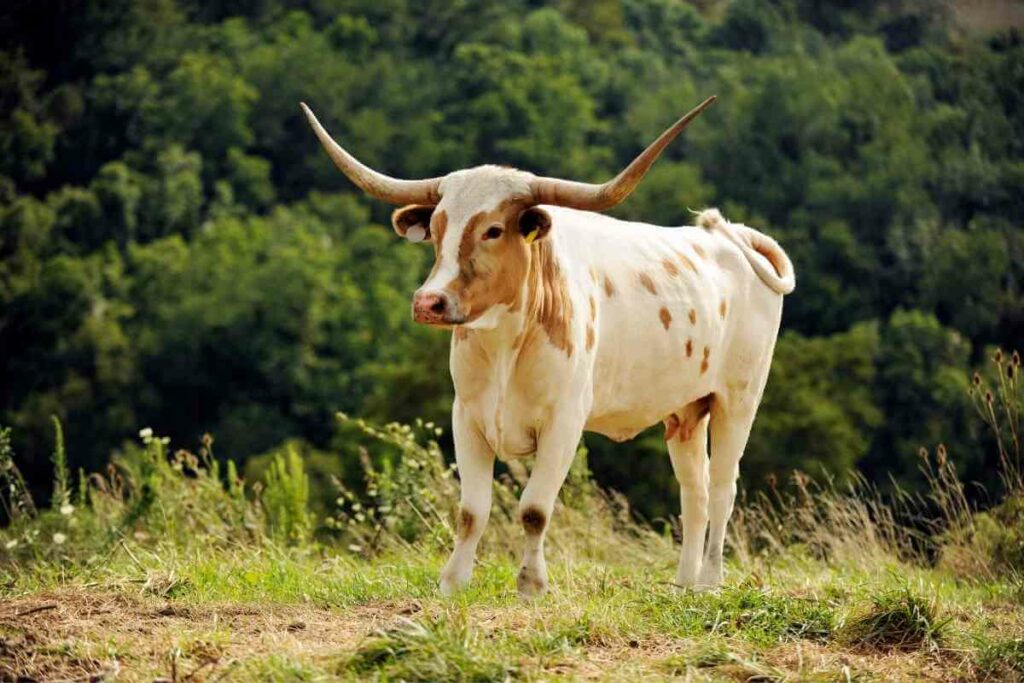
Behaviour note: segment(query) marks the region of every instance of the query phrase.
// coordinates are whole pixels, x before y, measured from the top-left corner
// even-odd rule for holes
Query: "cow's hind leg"
[[[698,587],[707,588],[720,586],[723,576],[723,557],[725,536],[729,519],[732,513],[736,494],[740,460],[744,451],[752,426],[756,410],[756,403],[730,407],[716,401],[712,407],[710,422],[710,435],[711,453],[709,471],[709,530],[706,549],[697,583]]]
[[[678,586],[693,587],[697,580],[703,552],[708,519],[708,459],[707,450],[708,428],[708,402],[702,399],[668,420],[666,426],[666,440],[674,472],[680,486],[681,509],[682,546],[676,579]]]
[[[454,550],[440,577],[440,588],[443,595],[450,595],[466,585],[471,577],[477,546],[488,521],[491,506],[494,454],[476,428],[465,416],[457,402],[453,412],[453,433],[457,466],[460,478],[461,495],[459,512],[456,522],[456,534]]]

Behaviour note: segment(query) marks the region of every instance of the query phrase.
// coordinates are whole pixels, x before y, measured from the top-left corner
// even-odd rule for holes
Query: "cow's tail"
[[[773,238],[745,225],[730,223],[724,219],[718,209],[707,209],[697,215],[697,225],[709,231],[718,231],[737,246],[741,250],[760,279],[775,292],[784,295],[791,293],[795,287],[795,275],[792,263],[783,249]]]

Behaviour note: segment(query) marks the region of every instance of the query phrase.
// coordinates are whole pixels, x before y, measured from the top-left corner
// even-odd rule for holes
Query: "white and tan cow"
[[[481,166],[426,180],[397,180],[367,168],[342,149],[303,105],[315,133],[339,169],[368,194],[403,207],[393,213],[394,230],[412,241],[432,241],[437,257],[432,271],[413,298],[413,317],[417,322],[453,329],[449,364],[456,392],[452,422],[461,493],[455,548],[439,579],[442,593],[451,593],[469,582],[476,549],[489,517],[494,460],[536,457],[519,506],[527,541],[517,582],[521,596],[540,595],[547,587],[547,573],[543,549],[545,533],[583,431],[598,432],[621,442],[661,420],[674,471],[681,487],[683,544],[676,580],[682,586],[712,587],[721,583],[724,535],[734,502],[739,463],[766,383],[781,316],[783,295],[794,289],[794,273],[788,257],[774,240],[746,226],[728,223],[714,208],[698,214],[696,227],[669,228],[622,221],[598,213],[627,197],[660,153],[714,98],[709,98],[668,130],[613,180],[597,185],[547,178],[505,167]]]

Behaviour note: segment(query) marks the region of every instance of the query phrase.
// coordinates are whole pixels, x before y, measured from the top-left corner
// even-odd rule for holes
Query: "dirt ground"
[[[89,592],[65,590],[10,600],[0,606],[0,680],[20,681],[97,680],[115,676],[120,680],[151,680],[155,677],[173,681],[218,680],[243,661],[279,654],[309,661],[351,650],[363,636],[399,616],[415,614],[419,608],[415,602],[356,607],[343,613],[317,607],[212,605],[185,607],[156,598],[108,592]]]

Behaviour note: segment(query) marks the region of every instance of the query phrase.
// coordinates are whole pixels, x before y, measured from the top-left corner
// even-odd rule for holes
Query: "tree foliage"
[[[720,102],[674,145],[617,215],[673,225],[689,222],[688,209],[711,205],[778,237],[795,261],[800,286],[786,304],[784,333],[743,473],[754,486],[794,468],[838,473],[851,466],[914,484],[916,447],[946,439],[984,476],[962,397],[967,375],[990,345],[1014,346],[1024,337],[1024,42],[1015,28],[988,35],[969,34],[946,3],[861,1],[832,5],[796,0],[529,1],[309,0],[301,3],[174,0],[62,3],[43,0],[3,10],[0,84],[0,423],[16,425],[17,450],[42,470],[50,452],[47,426],[53,413],[66,425],[72,465],[94,468],[143,423],[186,443],[208,430],[237,458],[265,453],[292,436],[323,452],[336,436],[331,415],[339,409],[383,419],[446,419],[451,396],[443,335],[412,326],[407,301],[429,264],[426,252],[397,244],[386,225],[388,208],[362,197],[327,161],[297,109],[304,99],[359,157],[388,173],[416,178],[479,163],[509,163],[540,173],[595,180],[607,177],[680,113],[713,92]],[[641,497],[673,488],[667,466],[645,464],[662,447],[653,435],[627,447],[592,441],[596,475]]]

